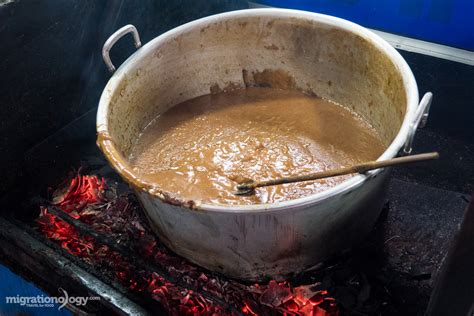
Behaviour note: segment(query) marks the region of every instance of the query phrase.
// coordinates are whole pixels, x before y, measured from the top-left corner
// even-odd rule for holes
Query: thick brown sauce
[[[295,91],[289,91],[266,88],[249,88],[202,96],[179,104],[156,118],[146,127],[133,148],[130,158],[134,171],[146,180],[156,184],[161,189],[187,200],[194,200],[215,204],[246,204],[269,203],[294,199],[322,191],[341,182],[350,176],[343,176],[314,181],[259,188],[254,196],[237,196],[233,194],[236,184],[244,178],[259,180],[271,179],[285,176],[300,175],[376,159],[384,150],[382,143],[373,129],[365,122],[347,109],[333,103]]]

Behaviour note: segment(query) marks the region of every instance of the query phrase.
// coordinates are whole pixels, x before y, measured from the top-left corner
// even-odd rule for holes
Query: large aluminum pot
[[[370,231],[380,213],[388,177],[388,170],[379,170],[356,176],[324,192],[282,203],[246,206],[207,205],[197,201],[184,201],[169,192],[164,192],[136,176],[127,161],[130,149],[143,127],[155,117],[180,102],[218,90],[240,87],[250,84],[271,86],[277,82],[292,82],[297,88],[349,107],[372,123],[388,147],[379,160],[393,158],[406,144],[406,151],[410,151],[412,138],[419,123],[426,118],[431,97],[429,92],[419,104],[417,85],[410,69],[401,56],[385,41],[365,28],[341,19],[315,13],[277,9],[255,9],[230,12],[208,17],[180,26],[157,37],[142,47],[136,29],[130,25],[118,30],[104,45],[103,56],[111,71],[115,70],[109,57],[109,50],[120,37],[131,32],[138,49],[111,77],[101,97],[97,117],[98,144],[112,166],[136,191],[150,221],[162,242],[178,254],[203,267],[235,278],[255,280],[267,277],[278,278],[301,271],[356,243]]]

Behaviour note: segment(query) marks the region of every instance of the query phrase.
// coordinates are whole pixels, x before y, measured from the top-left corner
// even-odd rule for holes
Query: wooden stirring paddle
[[[237,185],[237,191],[233,193],[236,195],[251,195],[255,193],[255,188],[269,186],[298,182],[314,180],[355,173],[363,173],[372,170],[387,167],[423,161],[436,159],[440,158],[438,152],[432,152],[430,153],[426,153],[402,157],[399,157],[382,161],[373,161],[357,164],[352,166],[319,172],[301,176],[283,177],[278,179],[256,182],[252,180]]]

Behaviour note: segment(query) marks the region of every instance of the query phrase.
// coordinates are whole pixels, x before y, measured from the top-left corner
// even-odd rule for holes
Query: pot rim
[[[134,175],[129,166],[111,140],[106,136],[101,139],[100,135],[108,135],[108,111],[111,99],[121,80],[140,60],[142,55],[149,53],[158,43],[177,36],[194,28],[198,28],[231,18],[250,17],[298,18],[316,21],[348,31],[361,36],[390,58],[401,75],[406,96],[407,107],[403,121],[398,133],[391,143],[377,160],[386,160],[396,156],[407,139],[410,127],[415,119],[415,114],[419,100],[418,88],[413,73],[404,59],[391,45],[379,36],[366,28],[352,22],[339,18],[327,15],[299,10],[272,8],[259,8],[231,11],[202,18],[187,23],[170,30],[151,40],[128,58],[117,70],[109,80],[101,96],[98,108],[96,125],[98,136],[98,144],[111,165],[120,175],[144,188],[148,194],[155,196],[165,202],[170,203],[169,199],[165,197],[149,183],[145,182]],[[230,213],[265,212],[300,208],[319,203],[327,199],[356,188],[360,186],[371,177],[378,175],[383,169],[377,169],[364,174],[356,175],[327,190],[304,197],[283,202],[249,205],[234,205],[206,204],[199,201],[177,203],[185,207],[204,211]]]

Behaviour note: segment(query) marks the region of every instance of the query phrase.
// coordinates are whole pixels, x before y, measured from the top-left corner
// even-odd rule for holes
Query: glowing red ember
[[[339,314],[335,300],[328,296],[327,291],[313,290],[314,285],[305,285],[293,287],[287,282],[270,281],[267,285],[257,284],[249,286],[208,273],[172,253],[161,245],[149,229],[147,224],[140,215],[140,207],[131,193],[117,194],[115,187],[106,185],[105,180],[94,175],[77,175],[54,192],[51,203],[74,218],[89,225],[96,231],[105,233],[128,245],[139,255],[163,268],[172,276],[195,288],[202,289],[237,309],[230,311],[198,293],[171,283],[154,271],[139,271],[122,255],[97,242],[94,238],[80,235],[75,228],[50,213],[46,207],[42,207],[37,222],[39,230],[48,238],[58,243],[71,254],[79,257],[92,266],[112,271],[119,281],[132,291],[145,293],[158,302],[172,315],[235,315],[237,310],[248,315],[265,315],[270,314],[293,315],[331,316]]]

